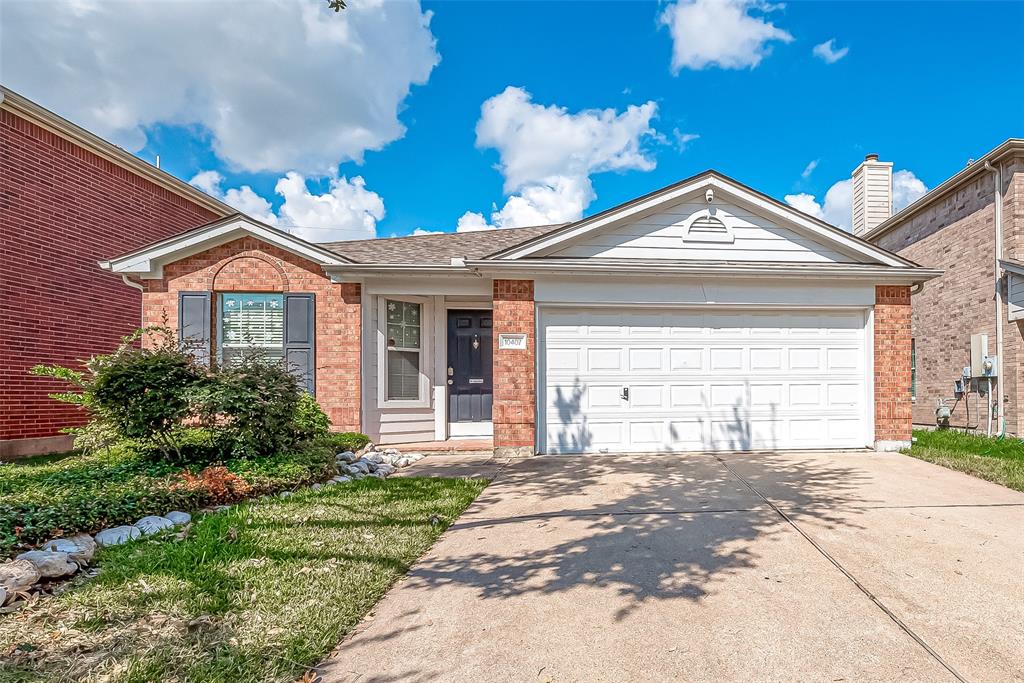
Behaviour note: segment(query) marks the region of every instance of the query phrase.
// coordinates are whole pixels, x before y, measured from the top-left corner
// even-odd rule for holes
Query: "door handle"
[[[629,399],[629,388],[627,387],[623,387],[620,396],[621,399],[628,401]]]

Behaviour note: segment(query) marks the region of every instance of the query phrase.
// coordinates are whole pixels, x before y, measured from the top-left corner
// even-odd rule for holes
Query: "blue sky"
[[[1024,137],[1024,51],[1024,3],[790,3],[784,6],[752,2],[615,3],[469,2],[382,3],[355,0],[338,16],[320,3],[152,3],[164,12],[81,10],[61,12],[60,4],[15,0],[5,8],[3,83],[149,159],[160,153],[163,169],[195,183],[258,215],[315,240],[553,222],[586,216],[711,167],[838,224],[849,209],[842,182],[867,152],[877,152],[898,170],[897,201],[908,202],[1008,137]],[[90,22],[97,27],[98,43],[70,46]],[[15,52],[21,40],[33,42],[37,57],[17,58]],[[831,63],[813,50],[831,39]],[[279,183],[289,172],[296,173],[284,193]]]

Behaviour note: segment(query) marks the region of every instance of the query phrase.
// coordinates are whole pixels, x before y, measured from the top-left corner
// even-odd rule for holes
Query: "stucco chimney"
[[[892,162],[879,162],[877,154],[868,154],[865,159],[853,172],[852,228],[855,235],[862,235],[888,219],[892,214]]]

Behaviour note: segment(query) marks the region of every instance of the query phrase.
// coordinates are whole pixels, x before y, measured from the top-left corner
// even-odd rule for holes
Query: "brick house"
[[[181,181],[7,89],[0,87],[0,340],[0,459],[64,449],[71,444],[59,428],[80,423],[80,411],[48,399],[48,393],[64,388],[59,383],[28,375],[35,364],[75,365],[93,355],[112,351],[122,338],[140,325],[141,293],[96,266],[96,261],[113,253],[129,250],[232,213],[230,208]]]
[[[971,364],[971,336],[981,334],[988,335],[988,354],[998,357],[992,393],[992,433],[998,433],[1005,422],[1005,432],[1019,436],[1024,434],[1024,413],[1020,404],[1024,379],[1024,331],[1022,311],[1024,284],[1024,139],[1010,139],[970,164],[902,211],[891,216],[891,202],[887,197],[891,183],[891,164],[882,163],[873,154],[855,172],[854,233],[877,245],[930,268],[941,269],[945,273],[913,296],[913,340],[915,363],[914,423],[935,425],[937,401],[944,400],[952,410],[950,425],[988,431],[987,380],[968,383],[976,389],[957,399],[953,384]]]
[[[363,431],[377,442],[400,443],[491,436],[496,451],[508,454],[738,450],[797,448],[898,448],[909,444],[911,424],[911,289],[940,274],[806,215],[715,171],[708,171],[593,216],[565,225],[322,244],[314,244],[237,214],[104,261],[100,266],[142,287],[146,321],[166,319],[203,359],[224,362],[251,344],[287,361],[328,413],[336,429]]]

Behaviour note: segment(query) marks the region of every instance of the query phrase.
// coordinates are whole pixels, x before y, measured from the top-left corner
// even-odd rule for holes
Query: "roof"
[[[357,263],[436,265],[451,265],[451,258],[479,259],[520,244],[560,228],[563,224],[422,235],[377,239],[321,243],[317,245]]]
[[[863,239],[874,240],[894,228],[913,215],[930,205],[978,174],[986,171],[985,162],[991,163],[1014,154],[1024,155],[1024,139],[1018,138],[1010,138],[976,160],[905,208],[863,235]]]
[[[237,210],[127,151],[50,111],[38,104],[5,87],[0,84],[0,108],[7,110],[111,162],[220,216],[227,216],[237,213]]]

